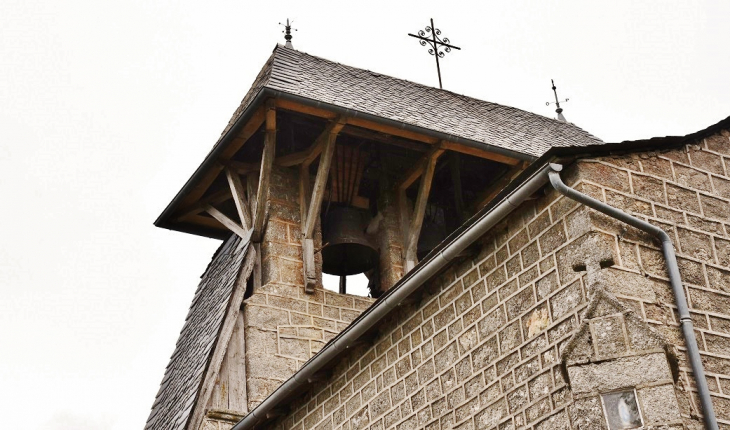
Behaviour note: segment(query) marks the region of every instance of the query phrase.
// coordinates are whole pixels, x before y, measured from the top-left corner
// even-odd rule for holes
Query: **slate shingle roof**
[[[216,253],[201,279],[172,356],[166,370],[146,425],[145,429],[163,430],[184,429],[187,423],[198,395],[199,389],[220,330],[249,243],[234,235],[223,244]]]
[[[228,130],[248,106],[260,89],[264,87],[397,121],[537,157],[552,147],[583,146],[602,144],[601,140],[576,126],[515,108],[476,99],[435,88],[330,61],[278,45],[234,115],[224,133]]]

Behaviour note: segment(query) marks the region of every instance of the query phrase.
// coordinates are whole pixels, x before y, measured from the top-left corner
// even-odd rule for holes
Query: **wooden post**
[[[225,168],[225,172],[231,191],[232,196],[237,209],[241,224],[244,230],[248,230],[252,227],[251,216],[249,212],[248,204],[246,199],[244,187],[238,173],[233,171],[229,168]]]
[[[417,244],[425,212],[426,205],[431,186],[436,163],[438,159],[444,152],[440,145],[437,145],[413,168],[407,172],[397,186],[401,224],[405,256],[405,268],[406,272],[410,271],[415,265],[417,261]],[[418,193],[413,212],[409,217],[406,189],[420,176],[421,178]]]
[[[257,243],[261,242],[265,225],[266,216],[272,167],[275,155],[276,139],[276,111],[274,107],[273,100],[268,100],[267,105],[265,124],[266,130],[263,154],[261,162],[261,168],[256,199],[257,203],[255,213],[253,217],[253,230],[252,241]]]
[[[334,151],[337,134],[344,125],[339,118],[336,123],[328,125],[324,132],[316,140],[324,140],[325,144],[321,151],[320,160],[311,197],[311,201],[307,204],[309,196],[309,166],[313,159],[307,159],[303,160],[300,171],[300,199],[302,222],[302,241],[303,267],[306,293],[312,294],[317,284],[314,257],[314,250],[313,233],[318,219]]]

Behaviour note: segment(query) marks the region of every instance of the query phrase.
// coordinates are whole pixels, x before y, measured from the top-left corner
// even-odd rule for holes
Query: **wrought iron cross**
[[[409,33],[409,36],[417,38],[422,46],[429,46],[428,53],[435,56],[440,87],[442,90],[442,82],[440,70],[439,58],[443,58],[445,54],[451,52],[451,48],[459,50],[462,49],[450,44],[450,40],[444,36],[443,40],[440,36],[442,32],[434,26],[433,19],[430,19],[431,26],[425,27],[425,30],[419,30],[417,35]]]

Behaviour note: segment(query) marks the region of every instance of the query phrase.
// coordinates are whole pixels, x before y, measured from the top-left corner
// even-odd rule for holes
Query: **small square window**
[[[604,410],[608,424],[610,430],[632,429],[642,427],[643,423],[637,402],[635,389],[616,392],[601,394]]]

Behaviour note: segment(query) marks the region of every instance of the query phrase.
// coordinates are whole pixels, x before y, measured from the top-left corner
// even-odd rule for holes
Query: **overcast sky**
[[[142,429],[200,276],[219,242],[156,228],[151,224],[207,154],[277,42],[283,42],[279,21],[295,18],[295,48],[324,58],[437,87],[434,60],[408,33],[424,28],[430,18],[462,50],[449,53],[441,64],[445,89],[552,117],[550,79],[555,78],[569,120],[608,142],[694,132],[730,115],[730,1],[691,1],[559,1],[413,2],[405,7],[396,2],[232,1],[208,2],[148,0],[104,1],[62,1],[3,0],[0,4],[0,282],[0,408],[3,428],[46,429]]]

